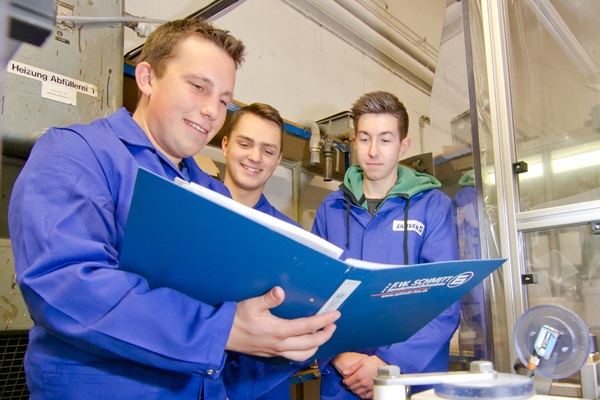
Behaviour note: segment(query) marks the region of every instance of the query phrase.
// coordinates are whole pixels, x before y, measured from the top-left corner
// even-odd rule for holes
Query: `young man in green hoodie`
[[[409,119],[404,105],[391,93],[379,91],[365,94],[352,107],[355,131],[352,139],[359,165],[353,165],[347,171],[341,188],[327,196],[317,211],[313,232],[345,250],[343,257],[390,264],[417,264],[458,259],[458,247],[454,211],[451,199],[439,190],[440,182],[433,177],[398,165],[398,161],[407,151],[412,141],[407,136]],[[405,342],[383,347],[345,353],[319,361],[322,374],[321,387],[321,399],[334,399],[373,398],[373,380],[380,365],[398,365],[403,373],[448,371],[450,340],[459,324],[460,302],[457,302]],[[398,314],[389,318],[410,318],[410,313],[420,310],[398,310]],[[414,391],[425,388],[414,387]]]

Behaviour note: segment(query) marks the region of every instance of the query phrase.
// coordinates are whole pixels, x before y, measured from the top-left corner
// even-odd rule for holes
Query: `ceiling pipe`
[[[437,56],[426,50],[425,44],[427,43],[426,38],[419,36],[408,28],[408,33],[395,26],[386,19],[385,15],[379,15],[371,9],[366,7],[362,1],[352,0],[334,0],[345,9],[361,20],[372,29],[383,37],[393,43],[399,48],[407,53],[428,69],[434,72],[437,64]],[[408,36],[413,36],[412,40]],[[424,43],[420,46],[418,43]]]
[[[395,62],[428,86],[430,91],[434,78],[434,71],[424,65],[397,45],[376,31],[363,21],[362,14],[360,19],[342,5],[334,1],[300,0],[284,0],[288,3],[293,4],[296,8],[305,9],[307,3],[341,25],[347,30],[351,32],[367,44]],[[311,17],[319,21],[320,16],[311,15]],[[357,40],[353,45],[361,47]],[[360,49],[368,54],[368,49]],[[421,87],[418,82],[414,85]],[[410,77],[403,77],[410,81]],[[348,37],[344,37],[345,40],[349,41]],[[378,58],[370,54],[373,57]]]

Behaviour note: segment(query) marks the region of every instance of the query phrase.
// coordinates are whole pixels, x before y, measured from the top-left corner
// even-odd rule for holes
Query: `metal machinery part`
[[[552,380],[568,377],[579,372],[581,385],[581,395],[584,399],[600,399],[599,376],[600,355],[595,335],[591,335],[585,322],[575,313],[568,308],[556,305],[540,305],[530,309],[521,316],[516,324],[513,338],[519,360],[531,370],[531,375],[535,374]],[[551,391],[550,383],[545,390]]]
[[[579,371],[585,363],[590,352],[590,333],[584,321],[576,314],[567,308],[555,305],[540,305],[530,309],[521,316],[517,322],[513,337],[519,359],[526,365],[531,363],[532,359],[537,359],[538,363],[534,370],[535,374],[548,378],[558,379],[567,377]]]
[[[497,373],[494,369],[493,364],[489,361],[473,361],[470,365],[470,371],[466,372],[431,373],[401,375],[398,367],[394,366],[379,367],[379,376],[375,378],[374,395],[374,400],[407,400],[407,388],[411,385],[436,384],[435,394],[436,398],[463,399],[523,399],[530,398],[534,393],[533,383],[530,378],[518,375]],[[420,393],[410,398],[420,398]],[[430,396],[433,391],[428,391]]]
[[[567,308],[554,305],[542,305],[532,308],[522,315],[517,322],[513,338],[517,349],[519,359],[530,368],[531,372],[527,376],[514,374],[503,374],[495,372],[490,361],[473,361],[468,372],[429,373],[401,375],[398,366],[380,367],[378,376],[375,380],[374,393],[374,400],[403,400],[407,398],[407,387],[413,385],[434,384],[436,388],[411,396],[415,399],[523,399],[530,398],[549,399],[570,398],[535,394],[534,383],[531,377],[534,373],[552,379],[566,377],[581,371],[583,397],[589,399],[598,399],[598,365],[600,358],[596,343],[583,320],[576,314]]]
[[[50,0],[3,0],[0,4],[1,18],[7,18],[2,21],[2,28],[1,32],[6,32],[6,37],[2,37],[0,48],[1,65],[4,67],[6,63],[22,43],[27,43],[37,46],[41,46],[44,42],[52,30],[54,25],[54,1]],[[6,23],[6,28],[4,28],[4,23]]]

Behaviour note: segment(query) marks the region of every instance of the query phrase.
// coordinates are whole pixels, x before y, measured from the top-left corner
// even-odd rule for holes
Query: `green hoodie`
[[[398,179],[396,183],[388,192],[385,198],[381,203],[379,207],[389,198],[395,196],[400,196],[409,198],[420,192],[441,187],[441,183],[435,178],[428,174],[417,172],[409,168],[399,165],[398,168]],[[353,165],[346,171],[342,190],[349,195],[353,203],[359,205],[368,210],[367,202],[363,190],[363,182],[364,174],[362,168],[358,165]]]

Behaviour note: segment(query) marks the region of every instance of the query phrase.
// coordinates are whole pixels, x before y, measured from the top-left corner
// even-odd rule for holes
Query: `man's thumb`
[[[285,297],[285,293],[281,287],[277,286],[273,288],[263,296],[264,301],[268,309],[274,308],[279,305],[284,301]]]

